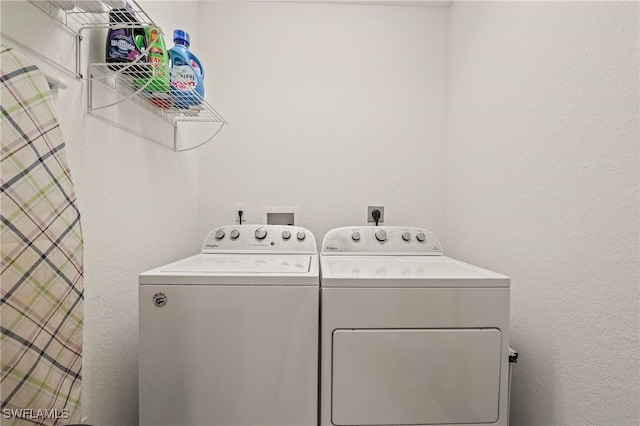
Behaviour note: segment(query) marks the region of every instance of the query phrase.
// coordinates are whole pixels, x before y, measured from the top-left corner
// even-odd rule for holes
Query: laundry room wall
[[[320,242],[326,231],[336,226],[366,225],[367,205],[385,205],[385,225],[425,226],[437,233],[444,232],[446,104],[448,31],[446,8],[322,3],[276,2],[201,2],[200,25],[205,44],[196,52],[206,65],[206,93],[229,123],[217,139],[202,148],[199,157],[199,212],[198,231],[202,240],[213,227],[236,222],[235,203],[247,204],[246,220],[253,223],[262,222],[263,207],[295,207],[298,213],[296,224],[309,228]]]
[[[65,138],[72,177],[76,186],[84,239],[84,266],[85,304],[82,407],[86,422],[95,425],[132,425],[138,423],[138,360],[137,275],[141,272],[195,252],[198,248],[196,225],[197,215],[196,152],[179,154],[102,122],[86,113],[86,83],[36,57],[37,64],[63,77],[69,84],[68,89],[54,89],[53,93],[56,110]],[[75,66],[74,37],[32,4],[25,1],[4,1],[0,2],[2,33],[68,67]],[[167,3],[145,1],[143,7],[164,27],[172,29],[179,25],[197,30],[197,2],[181,2],[179,9]],[[84,31],[84,73],[87,61],[104,62],[105,32],[101,30]]]
[[[172,29],[182,27],[192,34],[192,49],[205,64],[207,98],[230,123],[215,139],[195,151],[178,154],[86,115],[86,82],[63,73],[70,88],[53,92],[78,195],[85,241],[85,305],[83,407],[87,423],[98,425],[137,424],[137,273],[196,252],[209,229],[236,221],[234,204],[246,204],[248,221],[261,222],[263,206],[297,207],[299,224],[312,229],[319,241],[329,228],[365,223],[366,205],[385,205],[385,224],[426,226],[445,240],[445,253],[512,276],[512,346],[521,351],[521,361],[514,367],[512,424],[626,424],[638,422],[638,280],[638,4],[634,2],[456,2],[450,8],[397,5],[274,2],[156,1],[139,2],[165,31],[170,46]],[[73,38],[28,2],[1,0],[1,31],[73,68]],[[94,61],[101,61],[105,33],[87,32],[83,44]]]
[[[534,425],[637,424],[639,419],[639,323],[638,180],[639,176],[638,87],[638,2],[454,2],[450,10],[450,71],[447,158],[447,235],[445,249],[449,254],[508,275],[512,278],[511,345],[522,353],[513,370],[511,425]]]

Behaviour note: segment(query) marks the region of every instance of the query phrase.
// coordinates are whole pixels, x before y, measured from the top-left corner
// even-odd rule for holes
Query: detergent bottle
[[[182,30],[176,29],[173,34],[173,38],[175,45],[169,51],[172,74],[171,79],[171,93],[177,107],[182,108],[188,108],[200,104],[204,98],[204,70],[201,63],[195,55],[189,51],[190,41],[189,34]]]
[[[158,28],[150,27],[145,27],[145,35],[147,50],[146,50],[149,66],[149,70],[140,78],[136,78],[136,85],[143,88],[149,94],[152,99],[166,99],[169,97],[170,83],[169,56],[162,33]],[[167,107],[169,106],[163,102],[159,102],[157,105]]]
[[[141,55],[143,55],[144,45],[141,46],[136,43],[136,37],[141,35],[144,36],[144,30],[135,26],[140,23],[129,9],[124,8],[122,9],[112,9],[109,13],[109,22],[112,27],[108,33],[106,43],[106,62],[111,63],[127,63],[135,61]],[[108,67],[116,71],[124,68],[123,72],[127,74],[131,74],[135,75],[139,72],[144,71],[144,67],[136,65],[128,67],[121,67],[113,65]],[[140,58],[138,62],[145,62],[147,58]]]

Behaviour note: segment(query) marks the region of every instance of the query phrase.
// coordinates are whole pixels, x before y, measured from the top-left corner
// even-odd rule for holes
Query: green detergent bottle
[[[136,84],[141,87],[145,86],[145,90],[149,94],[152,99],[165,99],[169,97],[170,83],[169,58],[168,52],[166,48],[164,38],[161,32],[158,28],[150,27],[146,27],[145,32],[147,47],[147,54],[150,71],[148,75],[143,78],[136,79]]]

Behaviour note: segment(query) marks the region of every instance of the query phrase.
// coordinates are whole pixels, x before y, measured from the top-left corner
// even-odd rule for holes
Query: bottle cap
[[[173,33],[173,39],[174,43],[176,42],[180,42],[184,44],[188,47],[190,46],[190,37],[188,33],[180,29],[176,29]]]

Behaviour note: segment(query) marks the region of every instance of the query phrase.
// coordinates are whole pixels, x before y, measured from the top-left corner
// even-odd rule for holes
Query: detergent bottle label
[[[165,74],[162,67],[165,62],[165,55],[164,44],[159,38],[159,32],[155,27],[150,31],[149,44],[149,56],[148,58],[153,67],[157,69],[158,73],[157,76],[161,78],[165,78]]]
[[[195,71],[190,64],[186,62],[179,58],[177,58],[174,62],[172,69],[175,77],[178,78],[172,78],[171,84],[173,85],[174,89],[181,91],[190,91],[194,90],[197,84]]]
[[[139,53],[136,48],[131,37],[125,34],[114,34],[110,40],[109,53],[109,57],[122,60],[130,60],[132,55],[134,60]]]
[[[149,60],[154,66],[158,67],[162,63],[164,51],[163,50],[159,43],[158,36],[158,30],[154,28],[151,30],[149,40]]]
[[[195,60],[191,59],[190,62],[191,66],[193,69],[199,76],[203,74],[202,73],[198,64]]]

